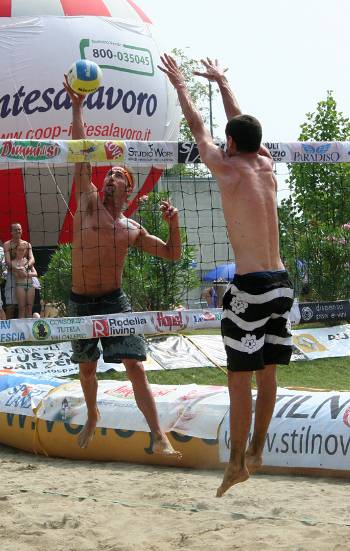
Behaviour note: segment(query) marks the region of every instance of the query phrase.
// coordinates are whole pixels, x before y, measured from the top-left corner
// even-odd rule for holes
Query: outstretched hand
[[[163,219],[167,222],[169,223],[171,219],[178,216],[178,209],[173,206],[170,202],[171,201],[161,201],[159,207],[162,213]]]
[[[183,74],[181,70],[178,66],[175,59],[171,56],[165,53],[161,58],[163,66],[158,65],[158,68],[167,75],[170,81],[177,90],[180,87],[185,86],[185,80]]]
[[[69,96],[71,100],[73,108],[74,107],[80,107],[82,104],[85,98],[85,96],[77,93],[72,89],[68,82],[67,74],[64,74],[64,79],[66,80],[62,83]]]
[[[206,71],[194,71],[193,74],[199,76],[206,78],[211,81],[219,82],[223,78],[225,73],[227,72],[228,68],[222,69],[219,65],[218,60],[213,61],[209,58],[206,58],[206,60],[202,59],[201,62],[205,67]]]

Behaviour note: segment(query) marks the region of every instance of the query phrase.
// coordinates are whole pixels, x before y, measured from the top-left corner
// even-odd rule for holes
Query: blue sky
[[[255,115],[262,123],[265,141],[295,141],[298,137],[300,124],[305,121],[305,113],[315,110],[318,102],[326,97],[327,90],[333,90],[339,109],[346,116],[350,116],[350,0],[205,0],[204,0],[136,0],[138,4],[152,20],[157,31],[158,41],[167,52],[174,47],[183,48],[189,57],[199,58],[207,56],[219,59],[225,67],[229,67],[228,77],[243,111]],[[215,133],[223,135],[225,119],[221,104],[217,99],[214,106],[214,115],[219,127]]]

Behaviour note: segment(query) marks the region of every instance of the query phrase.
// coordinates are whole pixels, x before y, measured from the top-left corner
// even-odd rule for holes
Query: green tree
[[[67,309],[71,287],[71,244],[65,244],[63,245],[59,245],[51,258],[45,275],[41,277],[42,297],[45,302],[54,303],[58,309],[61,316],[67,315]]]
[[[186,231],[181,228],[181,234],[183,246],[181,260],[172,262],[145,253],[135,248],[130,248],[125,264],[123,278],[123,288],[131,300],[132,306],[135,311],[151,310],[165,310],[175,308],[187,296],[188,291],[199,286],[200,282],[195,272],[191,266],[196,256],[195,247],[187,245]],[[67,309],[71,285],[71,245],[59,245],[50,260],[46,274],[41,279],[43,301],[55,303],[61,316],[67,315]],[[168,225],[163,219],[158,205],[160,201],[167,198],[167,193],[154,193],[149,194],[138,210],[139,221],[148,231],[166,241],[168,234]]]
[[[195,272],[191,266],[196,256],[195,247],[187,244],[186,230],[181,229],[182,247],[182,256],[180,261],[170,261],[150,255],[136,248],[130,248],[124,270],[123,281],[123,287],[126,293],[131,297],[133,309],[138,311],[149,310],[167,310],[178,306],[186,297],[189,291],[199,286],[200,282]],[[138,210],[139,222],[146,228],[149,233],[157,236],[166,242],[168,234],[168,225],[163,219],[158,205],[161,200],[166,200],[169,195],[165,192],[152,192],[142,202]]]
[[[336,164],[324,163],[290,164],[288,181],[291,192],[290,197],[282,201],[280,209],[281,250],[289,270],[293,277],[298,294],[307,291],[307,298],[313,300],[332,300],[349,298],[350,288],[350,228],[347,224],[350,220],[350,165],[345,163]],[[316,112],[306,114],[307,120],[301,127],[300,141],[324,141],[342,141],[350,139],[350,121],[337,111],[337,106],[332,92],[328,92],[325,100],[318,103]]]

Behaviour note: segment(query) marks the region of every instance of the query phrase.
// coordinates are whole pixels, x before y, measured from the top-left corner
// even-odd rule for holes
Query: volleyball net
[[[220,326],[222,296],[235,271],[234,256],[229,243],[217,184],[200,160],[196,144],[188,142],[83,141],[29,141],[0,139],[0,237],[3,242],[10,239],[11,224],[19,223],[23,229],[22,238],[32,244],[41,290],[41,313],[45,320],[13,319],[4,330],[12,342],[27,341],[64,340],[126,334],[150,334],[191,329],[216,328]],[[266,143],[274,161],[278,184],[281,256],[293,280],[298,301],[293,314],[293,321],[350,320],[349,296],[350,285],[350,142],[296,142],[292,143]],[[166,242],[169,228],[159,208],[160,201],[169,200],[179,211],[182,255],[180,260],[170,261],[145,252],[136,247],[129,247],[123,270],[123,288],[130,301],[133,312],[101,316],[69,317],[67,308],[71,286],[71,246],[76,202],[74,177],[75,163],[90,162],[92,167],[92,181],[101,192],[107,171],[114,165],[131,167],[136,184],[123,213],[127,218],[141,224],[151,234]],[[8,305],[17,303],[16,284],[9,272],[3,288],[3,297]],[[116,248],[118,244],[111,244],[111,255]],[[100,265],[101,275],[105,267]]]

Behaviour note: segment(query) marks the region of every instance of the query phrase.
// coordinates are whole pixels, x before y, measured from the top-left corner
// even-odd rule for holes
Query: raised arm
[[[221,95],[227,119],[227,120],[231,120],[234,116],[241,115],[241,110],[232,90],[225,75],[228,69],[227,68],[223,69],[218,65],[218,60],[212,61],[209,57],[206,60],[202,59],[201,62],[205,67],[205,71],[194,71],[195,75],[204,77],[213,82],[216,82],[219,88]]]
[[[161,201],[160,206],[163,216],[169,227],[169,231],[168,238],[166,243],[161,239],[154,235],[149,234],[144,228],[142,228],[139,236],[135,243],[136,247],[148,253],[168,260],[177,261],[181,259],[181,239],[178,210],[168,201]]]
[[[209,58],[200,60],[206,69],[203,71],[195,71],[194,74],[205,78],[211,81],[216,82],[219,88],[223,103],[226,115],[228,121],[234,117],[242,114],[240,107],[237,100],[225,75],[228,69],[227,68],[223,69],[219,66],[218,60],[213,61]],[[266,156],[272,159],[269,150],[264,146],[262,144],[258,153],[263,156]]]
[[[69,85],[67,79],[67,75],[65,75],[65,81],[63,84],[71,100],[72,106],[72,136],[73,140],[82,140],[86,139],[83,115],[83,104],[85,96],[75,93]],[[81,194],[80,193],[97,191],[91,180],[91,176],[92,172],[90,163],[76,163],[75,168],[74,177],[76,189],[76,197],[78,202]]]
[[[164,54],[161,58],[163,66],[158,66],[160,70],[167,74],[168,78],[175,88],[177,92],[180,105],[193,135],[196,141],[202,161],[211,169],[214,168],[221,163],[223,152],[214,143],[209,130],[205,127],[204,122],[199,112],[196,108],[187,89],[184,77],[174,58],[168,54]]]

